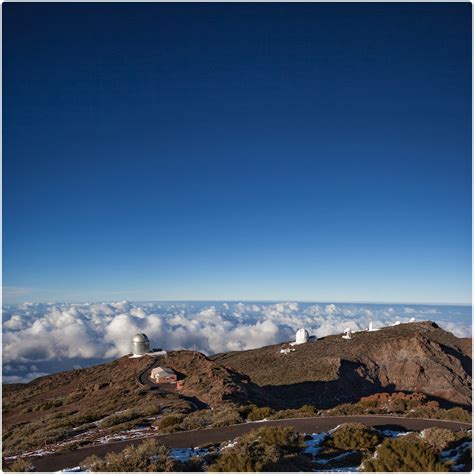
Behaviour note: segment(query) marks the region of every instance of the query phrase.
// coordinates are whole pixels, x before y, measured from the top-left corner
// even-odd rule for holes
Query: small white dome
[[[306,329],[302,328],[301,328],[297,330],[296,335],[296,344],[302,344],[307,342],[309,335],[308,331]]]

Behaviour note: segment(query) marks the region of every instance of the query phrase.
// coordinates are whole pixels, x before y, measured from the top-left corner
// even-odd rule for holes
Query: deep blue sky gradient
[[[471,303],[471,4],[9,4],[3,6],[3,278],[5,302],[46,300],[273,299]]]

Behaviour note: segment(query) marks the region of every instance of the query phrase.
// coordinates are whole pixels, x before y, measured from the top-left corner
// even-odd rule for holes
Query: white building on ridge
[[[301,328],[297,330],[296,335],[295,345],[303,344],[307,342],[309,337],[309,334],[307,330],[303,328]]]

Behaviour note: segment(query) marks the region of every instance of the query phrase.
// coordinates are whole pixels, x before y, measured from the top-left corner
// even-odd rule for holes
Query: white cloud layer
[[[270,303],[142,303],[119,302],[98,304],[35,304],[29,303],[3,307],[3,381],[8,383],[26,381],[56,370],[71,369],[76,366],[85,366],[129,353],[131,336],[138,332],[145,332],[154,346],[166,349],[194,348],[208,354],[226,351],[243,350],[294,339],[294,332],[301,326],[318,337],[343,332],[348,326],[355,330],[366,328],[371,318],[375,328],[390,325],[396,321],[407,322],[413,317],[419,320],[433,320],[458,336],[471,337],[471,307],[340,304],[315,304],[290,302]]]

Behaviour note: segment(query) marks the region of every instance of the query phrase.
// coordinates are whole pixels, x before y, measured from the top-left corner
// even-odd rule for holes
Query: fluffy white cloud
[[[118,302],[97,304],[25,304],[4,307],[3,312],[3,342],[4,382],[23,381],[42,375],[48,371],[61,370],[122,356],[130,352],[130,340],[132,335],[138,332],[146,332],[154,347],[167,349],[194,348],[209,354],[226,351],[249,349],[293,339],[295,331],[300,327],[305,327],[310,333],[319,337],[342,332],[349,326],[354,330],[366,328],[370,319],[376,328],[390,325],[397,321],[408,322],[411,317],[421,320],[431,319],[457,335],[466,337],[471,335],[470,307],[361,305],[353,304],[329,304],[323,305],[291,302],[267,303],[143,303]],[[58,370],[58,361],[63,365]]]

